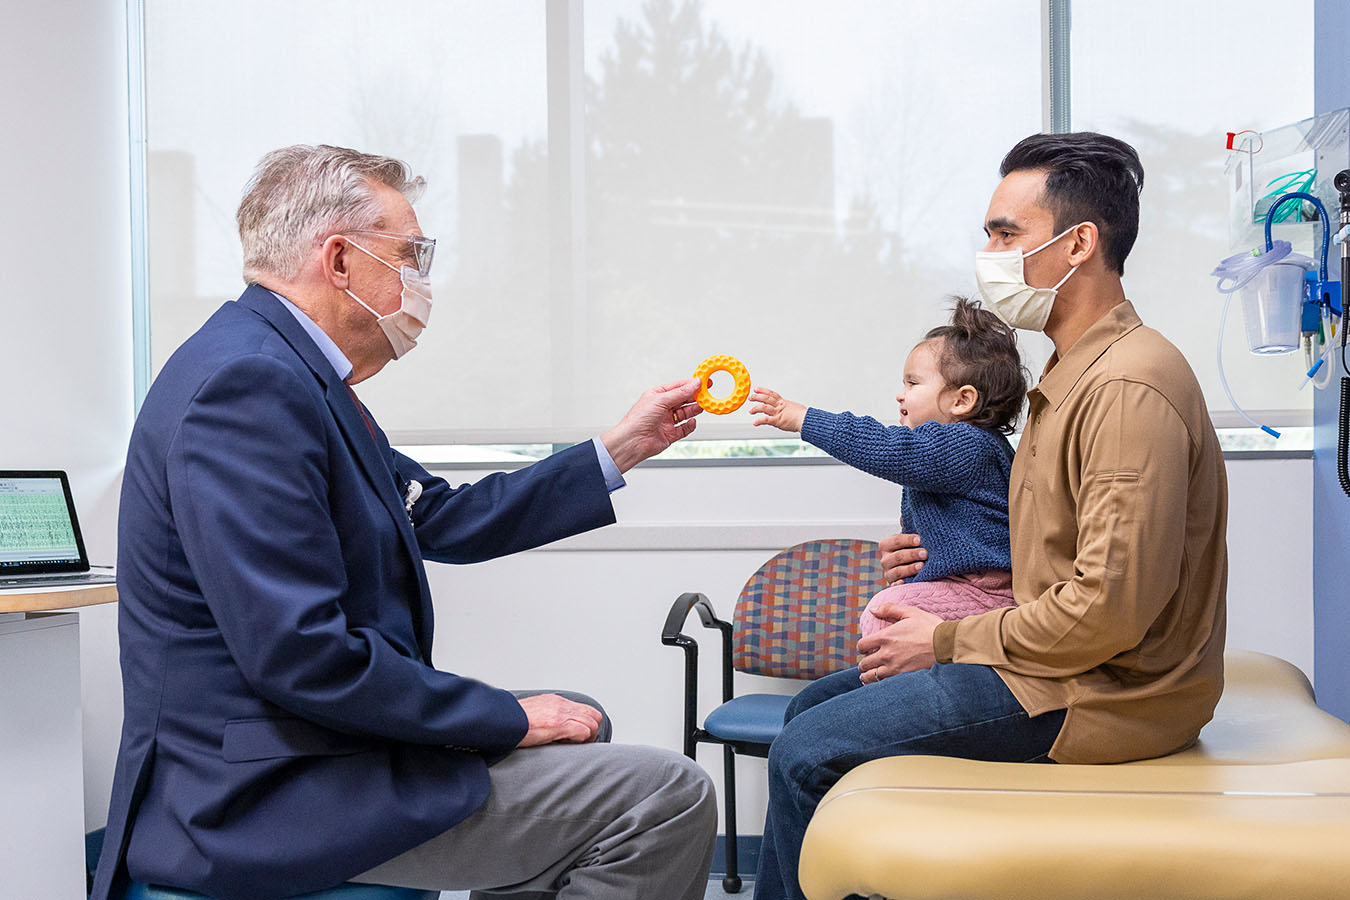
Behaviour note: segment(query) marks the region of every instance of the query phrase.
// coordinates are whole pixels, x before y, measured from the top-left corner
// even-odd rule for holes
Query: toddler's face
[[[949,404],[943,404],[943,396],[946,386],[938,367],[938,353],[940,349],[940,340],[922,342],[912,350],[905,363],[902,386],[896,397],[900,407],[900,424],[913,428],[930,421],[948,424],[956,420],[950,415]]]

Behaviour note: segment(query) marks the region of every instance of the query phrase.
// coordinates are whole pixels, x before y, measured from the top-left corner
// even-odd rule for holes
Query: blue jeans
[[[992,667],[963,664],[937,664],[928,669],[893,676],[876,683],[862,685],[856,667],[815,680],[794,698],[786,711],[784,728],[770,748],[768,807],[754,894],[755,900],[805,899],[797,882],[798,858],[807,825],[823,795],[848,771],[870,760],[898,755],[934,755],[993,761],[1045,762],[1064,721],[1063,709],[1030,718]]]

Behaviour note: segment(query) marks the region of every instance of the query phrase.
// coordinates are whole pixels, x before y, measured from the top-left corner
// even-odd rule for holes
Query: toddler
[[[860,619],[864,637],[893,622],[872,613],[884,605],[913,606],[950,620],[1013,604],[1007,492],[1013,451],[1005,435],[1012,432],[1027,390],[1027,375],[1021,363],[1014,331],[993,314],[967,298],[957,298],[950,324],[931,330],[907,357],[899,393],[900,425],[888,427],[869,417],[831,413],[784,399],[772,390],[757,388],[751,395],[751,413],[764,416],[753,423],[801,433],[803,439],[853,467],[904,486],[901,507],[903,529],[921,535],[929,557],[919,572],[906,582],[886,588],[872,598]]]

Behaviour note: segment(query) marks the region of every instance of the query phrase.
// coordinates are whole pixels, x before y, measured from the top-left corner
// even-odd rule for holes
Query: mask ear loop
[[[1052,290],[1058,291],[1062,286],[1074,273],[1077,270],[1078,266],[1073,266],[1059,282],[1055,284]]]
[[[348,289],[344,289],[346,294],[352,298],[378,320],[383,317],[379,313],[360,298]]]
[[[367,249],[355,241],[348,237],[344,236],[344,239],[350,244],[362,252],[385,265],[396,272],[401,271]],[[345,293],[357,302],[378,320],[382,318],[381,314],[360,298],[348,289],[344,289]]]
[[[1024,258],[1035,254],[1056,242],[1063,237],[1084,223],[1080,222],[1064,230],[1031,251],[1023,253]]]
[[[1031,252],[1023,254],[1023,259],[1040,251],[1046,248],[1077,228],[1086,223],[1080,222],[1066,229]],[[1074,273],[1079,266],[1072,266],[1065,276],[1049,290],[1057,291]]]
[[[394,266],[374,253],[365,248],[357,242],[344,236],[344,239],[359,250],[387,267],[396,272],[400,272],[399,268]]]

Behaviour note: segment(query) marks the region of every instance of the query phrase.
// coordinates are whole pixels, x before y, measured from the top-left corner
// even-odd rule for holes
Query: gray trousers
[[[483,807],[449,830],[352,880],[361,882],[440,890],[471,890],[473,900],[487,900],[498,895],[581,900],[701,900],[705,895],[717,824],[714,789],[705,771],[684,756],[652,747],[607,744],[610,728],[607,716],[594,744],[554,744],[518,750],[489,768],[491,794]],[[593,699],[559,691],[568,698],[599,707]]]

